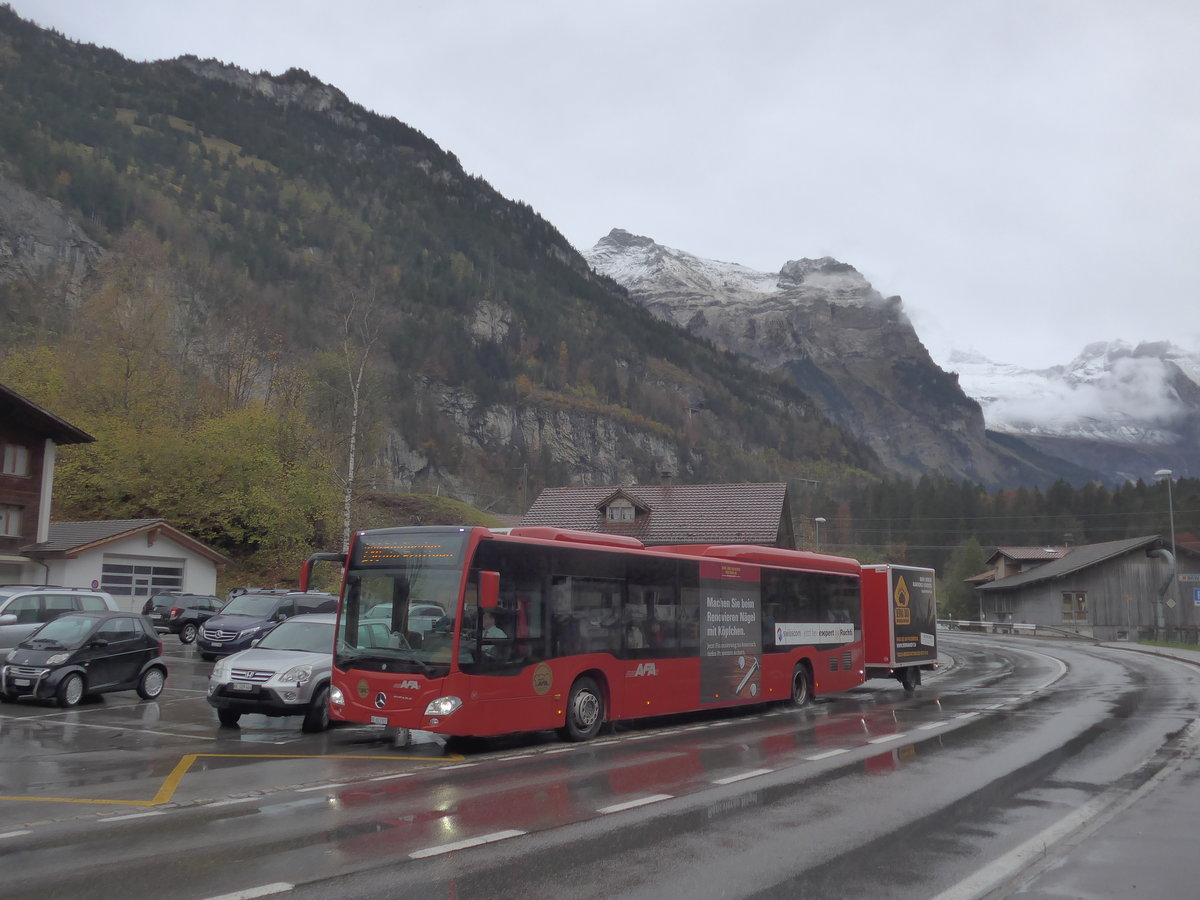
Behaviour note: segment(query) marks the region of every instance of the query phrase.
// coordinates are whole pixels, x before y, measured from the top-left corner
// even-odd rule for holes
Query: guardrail
[[[996,622],[973,620],[938,619],[937,623],[939,627],[951,630],[980,633],[1003,634],[1014,634],[1032,636],[1043,634],[1085,640],[1096,640],[1092,635],[1052,626],[1029,623],[1007,622]]]

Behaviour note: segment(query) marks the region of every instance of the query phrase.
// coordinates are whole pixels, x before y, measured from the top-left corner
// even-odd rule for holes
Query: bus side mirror
[[[497,607],[499,602],[499,584],[500,576],[498,571],[479,571],[480,609],[493,609]]]

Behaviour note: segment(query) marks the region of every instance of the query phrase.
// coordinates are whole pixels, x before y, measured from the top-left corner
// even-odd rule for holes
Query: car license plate
[[[371,724],[380,725],[388,725],[388,720],[386,716],[372,716],[370,720]]]
[[[210,646],[213,648],[218,648],[223,646],[224,645],[220,642],[210,642]]]
[[[235,682],[231,684],[231,690],[247,692],[254,690],[254,685],[249,683],[243,683]]]
[[[31,685],[31,680],[22,678],[15,678],[11,680],[15,686],[22,687],[27,687]]]

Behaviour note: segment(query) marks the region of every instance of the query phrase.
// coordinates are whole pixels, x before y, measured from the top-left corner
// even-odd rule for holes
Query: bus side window
[[[678,655],[677,623],[679,616],[679,607],[677,585],[677,562],[670,560],[640,558],[630,561],[628,569],[628,593],[625,610],[626,633],[624,655],[629,658],[643,658]]]

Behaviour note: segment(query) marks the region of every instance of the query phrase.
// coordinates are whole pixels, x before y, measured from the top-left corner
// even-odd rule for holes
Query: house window
[[[1068,623],[1086,622],[1088,617],[1086,599],[1086,592],[1065,591],[1062,595],[1063,622]]]
[[[6,475],[25,476],[29,474],[29,451],[25,446],[7,443],[3,446],[3,455],[1,472]]]
[[[634,521],[634,508],[631,502],[627,500],[618,499],[613,501],[607,508],[607,520],[610,522],[630,522]]]
[[[18,537],[22,535],[22,507],[14,505],[0,504],[0,535]]]

